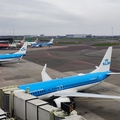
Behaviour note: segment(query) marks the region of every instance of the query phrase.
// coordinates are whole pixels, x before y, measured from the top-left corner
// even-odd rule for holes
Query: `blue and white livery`
[[[12,53],[0,54],[0,64],[2,62],[6,62],[15,60],[19,60],[22,59],[23,56],[26,55],[27,46],[27,42],[25,42],[18,52],[14,53]]]
[[[37,39],[33,42],[27,42],[27,45],[31,47],[32,44],[37,44],[38,40],[38,38],[35,38]]]
[[[96,85],[101,82],[112,74],[120,74],[120,73],[114,73],[110,71],[111,56],[112,52],[112,47],[109,47],[102,61],[98,67],[93,71],[89,73],[84,74],[80,74],[73,76],[71,76],[63,78],[58,78],[54,80],[52,80],[48,74],[46,72],[46,63],[41,73],[42,77],[42,82],[31,83],[29,84],[20,85],[19,88],[25,90],[29,88],[29,93],[35,96],[37,96],[42,99],[47,99],[51,97],[58,97],[53,100],[57,107],[61,107],[61,102],[70,102],[70,97],[84,97],[99,98],[103,98],[120,99],[120,96],[114,96],[106,95],[94,94],[78,92],[93,86]]]
[[[31,45],[31,47],[38,47],[49,46],[50,47],[53,43],[53,39],[54,41],[53,37],[49,42],[39,42]]]

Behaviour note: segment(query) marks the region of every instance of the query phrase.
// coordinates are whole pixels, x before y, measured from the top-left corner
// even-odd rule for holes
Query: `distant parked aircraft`
[[[30,46],[33,44],[37,44],[38,40],[38,38],[35,38],[37,39],[33,42],[27,42],[29,47]]]
[[[21,48],[25,41],[25,38],[21,39],[23,40],[13,40],[15,41],[11,44],[9,44],[9,49],[17,48]]]
[[[41,99],[45,99],[54,98],[53,100],[54,104],[58,107],[61,107],[61,103],[64,102],[69,102],[72,100],[69,98],[74,97],[83,97],[98,98],[115,99],[120,99],[120,96],[102,95],[98,94],[94,94],[88,93],[78,92],[96,85],[101,82],[108,77],[113,74],[120,74],[120,73],[114,73],[110,71],[111,57],[112,51],[112,47],[109,47],[99,66],[93,71],[89,73],[85,74],[78,74],[78,75],[61,78],[57,78],[53,80],[50,77],[46,72],[46,64],[44,67],[41,73],[42,77],[42,82],[31,83],[29,84],[20,85],[19,88],[19,89],[26,90],[29,88],[29,93],[40,98]]]
[[[54,41],[53,37],[49,42],[39,42],[35,44],[32,44],[31,47],[36,47],[49,46],[50,47],[53,43],[53,39]]]
[[[15,43],[18,43],[25,42],[25,38],[21,39],[23,40],[14,40]]]
[[[0,48],[8,48],[9,46],[9,41],[0,41]]]
[[[22,46],[18,52],[12,53],[0,54],[0,65],[2,61],[3,62],[6,62],[9,61],[7,62],[11,61],[23,59],[21,58],[25,55],[26,55],[27,46],[27,42],[25,42],[23,46]]]
[[[22,47],[23,43],[24,45],[25,39],[24,37],[23,40],[13,40],[15,41],[11,44],[9,44],[8,48],[11,49],[19,47]]]

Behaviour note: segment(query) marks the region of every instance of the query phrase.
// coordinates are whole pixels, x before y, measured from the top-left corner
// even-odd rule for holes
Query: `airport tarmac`
[[[103,57],[107,49],[107,47],[99,47],[99,48],[83,45],[84,46],[80,45],[81,46],[53,46],[49,48],[46,47],[42,48],[32,48],[28,48],[27,54],[21,61],[10,64],[3,63],[0,68],[1,73],[0,76],[0,87],[14,85],[19,85],[27,83],[36,82],[41,81],[41,71],[43,67],[43,66],[46,62],[48,65],[47,69],[47,73],[51,76],[51,78],[63,77],[77,74],[90,72],[95,69],[95,66],[100,64],[101,60]],[[75,98],[76,104],[76,108],[77,112],[88,120],[119,120],[120,118],[120,100],[102,99],[80,98]],[[116,95],[120,95],[120,75],[112,75],[103,82],[94,87],[88,89],[83,92],[94,93],[103,94]],[[112,71],[116,71],[119,72],[120,70],[120,51],[119,53],[120,48],[118,47],[114,47],[113,50],[111,69]],[[3,52],[5,52],[9,53],[10,52],[15,52],[13,51],[7,51],[9,50]],[[0,52],[1,54],[3,51],[1,51]]]

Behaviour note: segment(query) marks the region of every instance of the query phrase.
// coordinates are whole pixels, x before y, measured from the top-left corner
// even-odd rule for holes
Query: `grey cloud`
[[[9,32],[9,30],[15,29],[15,34],[19,34],[17,35],[24,34],[36,34],[38,35],[42,33],[48,35],[55,35],[57,34],[64,35],[68,33],[81,33],[102,34],[110,34],[110,30],[113,25],[114,29],[114,33],[116,34],[120,34],[119,32],[120,30],[119,26],[118,26],[120,22],[119,21],[120,16],[119,13],[119,1],[117,0],[98,0],[95,2],[96,0],[93,0],[93,2],[91,2],[87,0],[76,0],[74,1],[79,3],[76,7],[76,3],[72,2],[66,1],[61,0],[61,5],[64,5],[64,7],[59,5],[59,1],[57,0],[56,0],[56,4],[54,4],[54,0],[49,1],[45,0],[31,0],[27,1],[23,0],[15,1],[17,0],[2,0],[0,7],[1,14],[0,15],[0,35],[2,35],[4,30]],[[67,7],[67,3],[72,6],[71,10]],[[99,2],[99,4],[96,3]],[[71,5],[74,4],[73,6]]]

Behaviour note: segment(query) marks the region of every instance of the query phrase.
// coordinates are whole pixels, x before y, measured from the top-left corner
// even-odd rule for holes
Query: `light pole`
[[[13,30],[13,40],[14,38],[14,28]]]
[[[113,39],[113,27],[111,27],[112,33],[112,41]]]
[[[9,31],[9,35],[11,36],[11,28]]]
[[[4,31],[4,37],[5,35],[5,29]]]
[[[13,30],[13,37],[14,35],[14,28]]]

